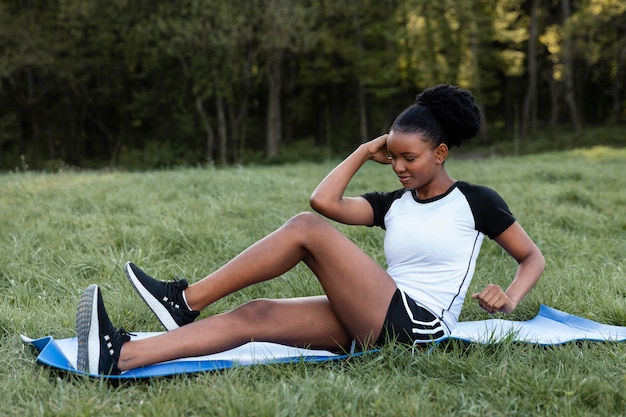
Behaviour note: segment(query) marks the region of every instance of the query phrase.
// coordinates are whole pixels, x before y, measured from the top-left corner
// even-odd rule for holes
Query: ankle
[[[123,344],[120,350],[120,353],[116,364],[118,368],[122,371],[128,370],[133,368],[126,365],[129,361],[130,359],[126,353],[128,352],[128,344],[133,342],[130,341]]]
[[[186,289],[182,291],[182,297],[185,303],[185,305],[188,309],[190,311],[195,311],[191,306],[187,298],[186,293],[187,289]]]

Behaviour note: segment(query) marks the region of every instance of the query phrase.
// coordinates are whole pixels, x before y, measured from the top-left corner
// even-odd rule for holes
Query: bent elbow
[[[313,194],[309,199],[309,204],[312,209],[317,212],[321,214],[325,214],[328,210],[327,209],[328,205],[324,202],[324,200],[315,194]]]
[[[546,265],[546,261],[544,256],[542,252],[538,249],[537,257],[538,257],[539,268],[540,268],[542,274],[544,272]]]
[[[535,273],[537,281],[539,279],[545,270],[546,265],[546,261],[544,256],[537,246],[528,258],[528,264],[536,271]]]
[[[309,199],[309,204],[310,206],[314,211],[319,212],[320,210],[320,204],[318,200],[316,199],[314,195],[312,195]]]

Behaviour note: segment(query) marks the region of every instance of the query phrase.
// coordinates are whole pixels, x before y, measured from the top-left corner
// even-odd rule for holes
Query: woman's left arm
[[[473,298],[478,300],[479,306],[490,313],[500,312],[511,313],[537,282],[545,268],[545,260],[540,250],[516,221],[503,232],[494,240],[508,252],[519,264],[512,282],[504,292],[499,285],[489,284],[479,293],[472,294]]]

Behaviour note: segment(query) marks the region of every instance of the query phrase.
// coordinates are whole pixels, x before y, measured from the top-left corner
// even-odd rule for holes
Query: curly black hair
[[[415,103],[403,111],[396,119],[392,125],[391,130],[407,133],[422,133],[435,147],[444,142],[448,147],[458,146],[476,136],[480,130],[481,120],[480,110],[476,104],[474,96],[468,91],[459,87],[446,84],[441,84],[426,89],[417,96]]]

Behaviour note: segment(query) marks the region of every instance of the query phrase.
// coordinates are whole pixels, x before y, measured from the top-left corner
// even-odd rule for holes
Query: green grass
[[[117,325],[140,331],[162,330],[128,284],[121,268],[130,259],[163,279],[176,275],[198,280],[299,211],[308,210],[308,195],[333,165],[329,163],[221,169],[187,169],[142,173],[105,172],[41,174],[27,173],[0,175],[0,415],[141,415],[145,416],[268,415],[352,415],[573,416],[624,415],[626,411],[626,343],[579,343],[547,348],[507,342],[494,346],[450,344],[427,354],[413,354],[404,346],[389,346],[380,353],[336,363],[316,364],[268,365],[118,384],[60,373],[35,363],[35,350],[19,341],[20,332],[35,338],[50,334],[60,338],[74,336],[75,311],[79,295],[88,284],[98,283],[103,289],[110,315]],[[516,320],[532,319],[541,303],[608,324],[626,326],[626,226],[625,149],[595,148],[586,150],[481,160],[451,159],[447,168],[454,177],[494,187],[506,200],[520,222],[542,249],[548,262],[543,278],[510,318]],[[255,297],[282,297],[320,293],[320,286],[305,268],[297,268],[281,278],[246,289],[209,307],[202,316],[222,311]],[[497,245],[486,239],[470,292],[492,282],[507,285],[516,265]],[[372,164],[360,171],[350,187],[351,194],[399,187],[389,168]],[[342,230],[382,263],[381,230],[340,226]],[[466,300],[461,320],[480,320],[488,318],[471,300]]]

